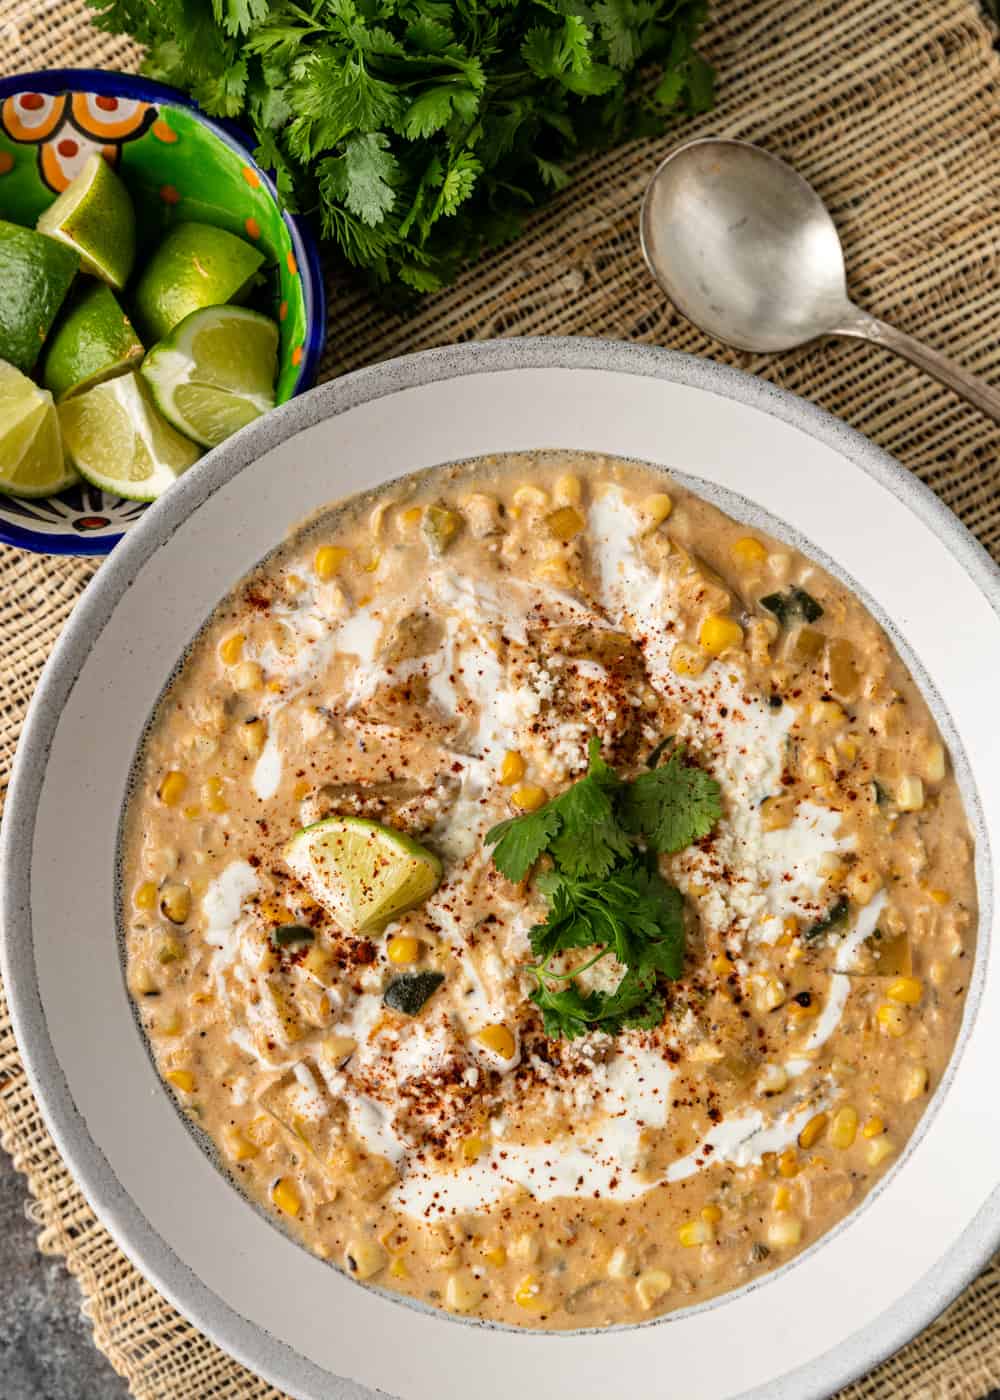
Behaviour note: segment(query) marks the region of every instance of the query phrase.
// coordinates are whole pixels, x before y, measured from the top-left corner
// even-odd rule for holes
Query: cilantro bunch
[[[280,193],[288,207],[317,215],[323,233],[353,265],[368,270],[375,281],[426,293],[452,279],[462,261],[517,234],[524,213],[570,181],[566,166],[581,152],[660,132],[669,116],[681,110],[704,111],[713,104],[712,70],[693,48],[707,0],[256,0],[89,0],[99,28],[129,35],[147,48],[145,72],[191,93],[208,113],[240,120],[256,134],[258,162],[275,171]]]
[[[528,966],[536,984],[531,998],[541,1010],[547,1035],[573,1038],[595,1028],[613,1034],[627,1027],[653,1028],[661,1022],[665,1010],[657,979],[679,977],[684,964],[683,896],[660,875],[656,857],[680,850],[709,833],[721,814],[720,789],[714,778],[687,762],[683,747],[667,741],[650,756],[648,772],[624,782],[601,757],[599,740],[590,740],[588,774],[540,809],[497,825],[486,834],[496,867],[511,881],[521,882],[544,853],[552,864],[535,882],[550,904],[546,921],[531,928],[529,938],[536,962]],[[614,991],[583,993],[574,979],[610,954],[626,969]],[[595,949],[588,961],[563,974],[551,966],[557,956],[571,949]]]

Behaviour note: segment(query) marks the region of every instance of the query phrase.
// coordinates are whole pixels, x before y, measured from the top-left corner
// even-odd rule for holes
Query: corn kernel
[[[240,660],[244,644],[246,639],[243,633],[234,633],[223,640],[219,647],[219,656],[222,662],[228,666],[234,665]]]
[[[316,550],[313,560],[313,569],[318,578],[324,582],[332,580],[336,575],[349,555],[349,551],[341,546],[322,546]]]
[[[717,1224],[722,1218],[722,1212],[721,1208],[714,1204],[709,1204],[702,1208],[700,1212],[700,1216],[702,1220],[711,1225]]]
[[[352,1036],[334,1034],[328,1037],[322,1042],[320,1049],[325,1059],[335,1067],[340,1068],[353,1053],[358,1043]]]
[[[912,1102],[923,1096],[927,1091],[929,1079],[927,1068],[923,1065],[915,1064],[908,1067],[903,1074],[900,1089],[900,1097],[903,1102]]]
[[[705,1220],[697,1219],[686,1222],[678,1230],[678,1239],[682,1246],[689,1248],[700,1246],[712,1242],[714,1238],[714,1232],[711,1226]]]
[[[469,1162],[475,1162],[482,1154],[486,1148],[486,1144],[482,1138],[476,1135],[472,1135],[464,1140],[461,1145],[461,1152],[464,1159]]]
[[[798,1175],[800,1168],[797,1154],[794,1148],[788,1147],[780,1154],[777,1162],[779,1174],[785,1178],[793,1178]]]
[[[546,526],[552,538],[563,543],[567,542],[579,535],[584,528],[585,522],[580,512],[571,506],[565,506],[553,512],[546,517]]]
[[[501,1267],[506,1263],[507,1257],[506,1251],[502,1245],[495,1245],[487,1248],[483,1250],[483,1256],[489,1264],[495,1267]]]
[[[410,964],[419,960],[422,950],[422,945],[417,938],[405,935],[395,935],[388,940],[386,949],[389,960],[396,965],[403,965]]]
[[[733,559],[740,567],[748,570],[761,568],[767,556],[767,550],[758,540],[752,537],[745,537],[735,541],[731,548],[731,555]]]
[[[541,1286],[537,1278],[533,1275],[527,1275],[520,1282],[514,1292],[514,1301],[520,1307],[526,1310],[532,1311],[540,1309],[543,1305],[541,1294]]]
[[[527,784],[514,789],[511,795],[511,803],[518,810],[524,812],[532,812],[543,806],[548,799],[548,795],[545,789],[537,785]]]
[[[852,1106],[847,1105],[840,1108],[834,1115],[830,1130],[830,1140],[833,1146],[841,1150],[846,1150],[854,1143],[858,1126],[858,1113]]]
[[[348,1270],[355,1278],[366,1279],[372,1276],[384,1267],[388,1258],[386,1251],[375,1239],[357,1239],[348,1244],[345,1254],[345,1262]]]
[[[675,674],[692,678],[698,678],[704,671],[708,663],[705,655],[686,643],[678,643],[671,654],[670,665]]]
[[[787,1217],[773,1221],[768,1225],[767,1236],[768,1243],[773,1247],[778,1248],[793,1247],[800,1243],[802,1235],[802,1222],[794,1217]]]
[[[582,485],[579,477],[571,474],[564,474],[556,479],[553,488],[553,502],[559,506],[578,506],[582,500]]]
[[[636,1273],[637,1263],[634,1251],[625,1246],[618,1246],[613,1252],[608,1262],[607,1271],[608,1277],[619,1280],[627,1278]]]
[[[743,628],[732,619],[718,614],[711,614],[702,621],[698,638],[699,645],[703,651],[712,656],[718,656],[728,650],[739,647],[743,641]]]
[[[670,1291],[673,1282],[672,1277],[669,1273],[663,1270],[652,1269],[643,1271],[636,1283],[635,1288],[636,1295],[640,1305],[643,1309],[648,1311],[664,1296]]]
[[[512,496],[512,504],[520,510],[540,510],[549,504],[549,498],[545,490],[529,485],[522,485],[515,490]]]
[[[475,1038],[477,1042],[504,1060],[512,1059],[516,1050],[516,1039],[506,1025],[498,1023],[485,1027],[476,1033]]]
[[[229,1128],[224,1133],[224,1139],[227,1153],[232,1160],[238,1162],[249,1160],[257,1155],[258,1147],[252,1143],[241,1133],[237,1130]]]
[[[946,906],[950,901],[950,897],[948,891],[938,888],[927,889],[927,895],[932,901],[940,906]]]
[[[244,723],[239,725],[236,732],[241,745],[249,756],[259,756],[265,746],[267,735],[267,723],[257,717]]]
[[[881,874],[873,869],[859,866],[851,870],[846,882],[846,891],[851,900],[856,904],[863,907],[868,905],[876,893],[882,888],[883,882]]]
[[[804,766],[803,773],[806,780],[814,785],[823,785],[829,783],[833,777],[833,772],[829,763],[821,758],[814,758],[807,761]]]
[[[841,760],[848,764],[854,763],[858,757],[860,750],[860,744],[854,735],[845,735],[837,738],[834,742],[834,747]]]
[[[509,1251],[511,1257],[521,1262],[534,1263],[538,1261],[541,1255],[541,1243],[536,1233],[524,1232],[515,1239],[511,1245]]]
[[[408,1275],[408,1271],[404,1260],[402,1256],[395,1256],[389,1266],[388,1271],[391,1277],[398,1279],[405,1279]]]
[[[260,690],[263,685],[263,672],[261,667],[257,662],[243,661],[232,668],[231,677],[232,684],[237,691],[243,693],[252,693]]]
[[[521,754],[516,751],[507,751],[504,755],[500,765],[499,782],[505,786],[510,786],[519,782],[523,778],[526,768],[525,762]]]
[[[892,980],[886,988],[886,995],[891,1001],[906,1005],[915,1006],[921,1002],[923,994],[923,986],[920,979],[912,977],[899,977]]]
[[[711,965],[713,971],[719,976],[728,976],[733,970],[733,965],[722,953],[713,958]]]
[[[872,1167],[880,1164],[895,1152],[895,1146],[888,1136],[883,1135],[871,1141],[867,1149],[866,1154],[868,1165]]]
[[[896,804],[900,811],[914,811],[921,810],[924,805],[924,793],[923,784],[920,778],[913,775],[903,776],[899,783],[896,792]]]
[[[227,804],[223,795],[223,783],[220,777],[212,777],[207,779],[202,783],[200,793],[202,801],[210,812],[221,813],[227,811]]]
[[[790,1208],[792,1197],[790,1188],[786,1185],[781,1184],[775,1187],[772,1199],[772,1208],[777,1212],[782,1212],[786,1211]]]
[[[450,1310],[461,1313],[469,1311],[482,1298],[482,1290],[471,1274],[465,1271],[459,1271],[449,1276],[445,1288],[445,1304]]]
[[[167,806],[177,806],[181,800],[187,788],[187,775],[175,770],[167,773],[160,786],[159,793],[160,800]]]
[[[417,505],[403,510],[400,515],[400,521],[408,530],[419,526],[423,515],[423,506]]]
[[[782,795],[765,798],[760,805],[761,824],[764,831],[784,829],[790,826],[794,818],[796,803],[787,793]]]
[[[800,1132],[798,1138],[798,1144],[801,1149],[808,1150],[818,1142],[825,1132],[829,1122],[829,1116],[824,1111],[810,1119]]]
[[[902,1037],[907,1031],[907,1015],[902,1006],[890,1003],[881,1003],[877,1009],[876,1017],[883,1034],[893,1037]]]
[[[822,700],[813,704],[810,709],[810,719],[813,724],[818,726],[825,725],[831,726],[843,723],[846,718],[846,713],[839,704],[831,700]]]
[[[944,779],[946,771],[946,755],[942,743],[934,741],[928,745],[924,755],[924,778],[931,783],[939,783]]]
[[[190,889],[186,884],[172,882],[163,886],[160,892],[159,903],[161,912],[165,918],[175,925],[183,925],[190,915],[192,898]]]
[[[133,901],[136,908],[141,910],[148,911],[155,908],[157,900],[157,886],[151,882],[145,882],[138,886],[133,895]]]
[[[653,493],[643,499],[640,508],[640,512],[648,531],[655,529],[667,519],[672,512],[673,504],[671,497],[665,493]]]
[[[862,1129],[862,1136],[866,1139],[870,1139],[881,1135],[885,1131],[885,1127],[883,1119],[877,1115],[869,1118],[864,1125]]]
[[[195,1080],[193,1075],[190,1071],[182,1069],[167,1071],[165,1077],[169,1083],[182,1092],[189,1093],[195,1092]]]

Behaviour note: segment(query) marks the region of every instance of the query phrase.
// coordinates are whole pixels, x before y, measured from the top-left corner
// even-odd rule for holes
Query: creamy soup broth
[[[730,518],[655,470],[596,456],[542,453],[444,468],[333,507],[293,535],[216,610],[168,689],[144,743],[125,823],[121,906],[130,989],[161,1076],[245,1193],[305,1246],[361,1279],[458,1313],[532,1327],[567,1328],[637,1321],[723,1293],[786,1263],[854,1209],[899,1155],[943,1073],[955,1041],[974,952],[976,901],[970,833],[948,756],[925,702],[882,629],[847,588],[792,548]],[[592,735],[619,773],[637,774],[663,738],[674,735],[721,786],[723,816],[711,835],[660,863],[685,900],[684,975],[662,987],[667,1009],[658,1028],[552,1039],[530,999],[528,931],[546,907],[532,881],[513,886],[496,871],[483,838],[489,827],[558,793],[583,774]],[[282,851],[299,828],[336,814],[366,817],[413,836],[444,863],[437,891],[381,930],[345,933],[290,873]],[[414,1016],[386,1007],[382,993],[399,974],[424,971],[445,978]],[[294,922],[312,931],[308,945],[276,946],[273,931]],[[823,610],[815,619],[796,611],[797,588]],[[782,622],[761,600],[792,599]],[[591,976],[615,978],[607,959]]]

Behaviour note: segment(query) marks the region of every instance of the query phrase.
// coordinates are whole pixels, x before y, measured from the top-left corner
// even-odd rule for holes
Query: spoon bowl
[[[715,339],[741,350],[768,353],[788,350],[830,334],[869,340],[903,355],[1000,423],[1000,392],[930,347],[854,305],[849,299],[843,254],[836,226],[818,194],[790,165],[758,147],[736,140],[700,139],[681,146],[663,161],[649,181],[640,215],[640,242],[649,270],[680,312]]]
[[[700,140],[682,146],[662,163],[648,186],[641,214],[641,243],[648,266],[678,310],[716,338],[743,350],[770,352],[790,349],[825,334],[844,314],[848,301],[841,243],[831,217],[812,187],[787,164],[757,147],[738,141]]]

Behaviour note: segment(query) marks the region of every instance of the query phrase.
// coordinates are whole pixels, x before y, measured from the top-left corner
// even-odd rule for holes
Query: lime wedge
[[[62,401],[57,408],[67,455],[86,480],[108,492],[136,500],[157,499],[200,455],[200,449],[176,432],[160,417],[138,373],[130,372]]]
[[[32,369],[79,266],[79,257],[69,249],[40,233],[0,220],[0,358],[26,372]]]
[[[14,496],[33,497],[52,495],[66,488],[78,479],[74,470],[65,462],[56,410],[50,393],[40,389],[16,368],[4,361],[0,361],[0,489]]]
[[[61,241],[80,255],[82,270],[121,290],[130,276],[135,256],[135,216],[131,200],[124,184],[100,153],[95,152],[86,161],[78,174],[63,193],[41,214],[36,225],[39,231]]]
[[[390,828],[361,818],[330,818],[298,832],[284,849],[285,862],[311,896],[328,911],[344,931],[354,933],[375,929],[429,896],[440,882],[442,870],[440,859],[410,838]]]
[[[108,287],[102,283],[90,282],[62,317],[49,339],[41,374],[42,383],[58,400],[83,391],[104,380],[138,367],[144,350],[127,316]]]
[[[148,343],[162,339],[193,311],[244,299],[251,289],[264,257],[261,252],[239,237],[212,225],[186,222],[175,225],[158,246],[140,276],[135,291],[135,307],[140,328],[145,333]]]
[[[141,370],[161,412],[173,426],[204,446],[214,446],[274,406],[274,383],[277,366],[278,328],[274,322],[258,313],[239,307],[221,306],[194,311],[148,354]]]

